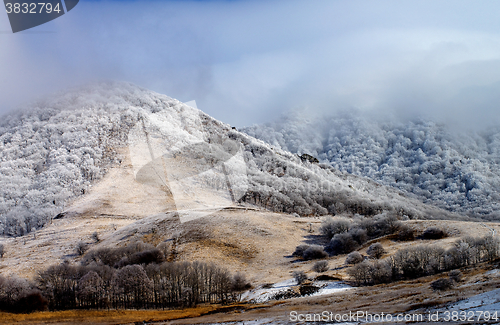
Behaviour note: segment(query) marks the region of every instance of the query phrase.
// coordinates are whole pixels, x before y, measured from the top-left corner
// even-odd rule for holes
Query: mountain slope
[[[4,118],[0,126],[0,231],[6,235],[21,235],[42,226],[55,217],[70,213],[86,213],[124,215],[128,217],[143,217],[150,214],[175,210],[184,211],[198,212],[198,218],[208,210],[245,203],[260,206],[275,212],[297,213],[302,216],[325,215],[345,212],[372,215],[385,211],[393,211],[411,218],[449,218],[457,216],[405,196],[400,192],[369,180],[338,171],[326,165],[318,165],[303,161],[295,155],[273,147],[212,118],[200,111],[168,97],[125,83],[101,83],[64,93]],[[98,181],[117,165],[125,173],[104,185]],[[92,185],[102,188],[90,196],[86,194]]]
[[[331,116],[313,117],[300,112],[296,112],[277,122],[245,128],[244,131],[275,146],[298,154],[309,153],[337,169],[358,175],[364,176],[414,195],[424,201],[448,210],[494,220],[499,219],[498,211],[500,207],[500,129],[490,129],[477,132],[452,132],[444,125],[422,120],[404,122],[378,117],[365,116],[360,112],[342,112]]]

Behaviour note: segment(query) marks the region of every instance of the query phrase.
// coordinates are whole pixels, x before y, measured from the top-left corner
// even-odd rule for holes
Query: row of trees
[[[165,262],[161,264],[152,263],[147,265],[132,264],[116,269],[106,265],[76,266],[65,264],[50,267],[39,275],[38,286],[43,294],[48,300],[50,309],[59,310],[81,308],[160,308],[193,306],[200,303],[226,303],[237,299],[240,292],[249,286],[242,274],[231,275],[227,270],[212,263],[196,262]]]
[[[393,255],[382,260],[366,260],[352,267],[348,271],[349,275],[359,284],[367,285],[372,284],[385,283],[402,279],[412,279],[424,276],[436,274],[444,271],[456,269],[461,267],[474,265],[481,262],[494,260],[500,257],[500,238],[492,236],[480,237],[482,238],[468,237],[458,239],[451,248],[446,250],[440,246],[434,245],[422,245],[400,249]]]
[[[152,263],[147,265],[132,264],[117,269],[104,265],[97,265],[83,266],[66,263],[52,266],[40,273],[35,283],[15,277],[6,277],[0,276],[0,310],[15,312],[31,312],[37,310],[94,309],[165,308],[193,306],[202,303],[226,303],[237,300],[242,291],[251,287],[243,275],[239,273],[233,275],[227,270],[212,263],[196,262],[165,262],[161,264]]]
[[[107,247],[89,251],[83,257],[79,265],[64,263],[52,266],[41,272],[34,283],[16,278],[0,278],[0,309],[11,311],[23,311],[42,310],[47,307],[53,310],[84,308],[100,309],[105,308],[163,308],[193,306],[200,303],[226,303],[238,299],[241,292],[251,287],[242,273],[231,274],[228,270],[213,263],[197,262],[168,262],[172,255],[168,245],[164,242],[155,247],[137,240],[123,247]]]

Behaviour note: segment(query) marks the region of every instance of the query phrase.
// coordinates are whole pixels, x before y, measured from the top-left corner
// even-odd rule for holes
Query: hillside
[[[498,128],[483,129],[478,131],[456,130],[429,120],[400,120],[383,115],[375,116],[371,113],[363,113],[358,111],[342,112],[326,116],[316,116],[297,111],[276,122],[244,128],[246,133],[269,143],[278,148],[299,154],[308,153],[338,170],[369,178],[417,197],[424,202],[452,211],[491,220],[497,220],[500,201],[500,132]]]
[[[204,270],[219,270],[229,284],[240,271],[252,286],[239,293],[237,306],[204,305],[179,312],[152,311],[109,313],[45,312],[28,315],[5,314],[5,323],[18,321],[79,322],[88,318],[98,323],[109,324],[119,318],[121,323],[149,320],[164,321],[180,318],[179,323],[266,319],[264,323],[287,323],[283,314],[302,306],[318,310],[334,304],[339,311],[367,307],[397,312],[455,302],[458,290],[464,298],[498,287],[497,265],[481,250],[475,263],[462,268],[466,279],[444,297],[430,289],[429,283],[444,275],[445,263],[438,264],[439,272],[415,279],[393,276],[392,282],[357,288],[346,264],[346,252],[325,252],[338,237],[360,238],[352,249],[367,257],[370,244],[380,243],[385,250],[383,264],[402,250],[421,245],[436,247],[443,261],[454,257],[461,238],[473,238],[476,245],[499,244],[485,236],[499,233],[500,224],[479,222],[460,214],[421,202],[417,197],[366,178],[343,172],[325,163],[315,163],[257,139],[176,100],[126,83],[101,83],[63,93],[5,118],[1,125],[0,175],[2,244],[6,250],[0,260],[0,298],[10,295],[9,282],[29,293],[27,279],[51,301],[84,301],[84,284],[92,274],[109,293],[118,292],[120,275],[128,268],[141,269],[146,283],[172,283],[158,270],[185,270],[187,263],[207,263]],[[316,261],[292,255],[298,245],[320,247],[323,252],[321,259],[328,264],[325,272],[312,271]],[[350,220],[349,229],[328,238],[321,229],[332,220]],[[303,272],[317,291],[310,296],[303,294],[293,277],[294,272]],[[58,286],[68,284],[66,295],[55,292],[40,279],[47,269]],[[135,263],[132,257],[158,251],[160,262]],[[431,227],[442,229],[446,237],[430,240],[420,236]],[[178,301],[185,301],[192,289],[186,287],[177,302],[166,307],[185,307]],[[412,231],[412,240],[400,239],[398,233],[406,229]],[[120,256],[129,247],[136,247],[136,253]],[[193,273],[181,280],[188,282]]]
[[[119,213],[126,207],[142,204],[151,199],[147,212],[126,208],[128,215],[146,216],[151,212],[170,211],[174,200],[177,210],[203,209],[245,203],[252,204],[277,212],[296,213],[302,216],[320,215],[348,212],[373,215],[387,209],[412,218],[441,218],[458,217],[439,209],[421,204],[418,200],[407,197],[399,191],[384,187],[372,181],[339,171],[328,166],[303,162],[295,155],[267,144],[238,131],[174,99],[125,83],[101,83],[59,94],[49,99],[32,104],[18,112],[4,117],[0,125],[0,233],[17,236],[39,228],[60,214],[78,209],[73,204],[78,197],[85,196],[91,187],[98,184],[111,168],[122,164],[132,169],[133,176],[127,180],[116,178],[117,184],[108,183],[103,190],[109,192],[115,189],[117,202],[107,202],[99,195],[87,202],[92,205],[105,206],[109,204],[117,209],[106,208],[100,213]],[[143,185],[130,186],[132,181]]]

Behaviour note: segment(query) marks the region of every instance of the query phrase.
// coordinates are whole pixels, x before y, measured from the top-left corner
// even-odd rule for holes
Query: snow
[[[388,210],[397,211],[411,217],[451,218],[456,216],[404,196],[401,192],[368,180],[336,170],[328,166],[304,162],[296,155],[265,143],[210,117],[199,110],[169,97],[125,83],[102,83],[70,91],[32,105],[19,113],[5,116],[0,124],[0,234],[18,236],[40,228],[82,196],[86,195],[91,186],[97,186],[113,167],[129,158],[136,184],[164,193],[166,205],[147,208],[158,211],[172,211],[171,198],[175,201],[175,209],[200,211],[241,204],[253,204],[275,212],[294,213],[304,216],[350,213],[373,214]],[[125,150],[129,155],[119,154]]]
[[[451,211],[486,215],[490,220],[498,217],[500,192],[500,128],[491,128],[475,132],[458,132],[431,121],[419,120],[400,121],[386,116],[369,116],[364,112],[353,111],[336,113],[329,116],[309,117],[307,112],[293,112],[273,123],[243,128],[244,132],[263,140],[278,148],[299,154],[308,153],[339,170],[366,177],[415,195],[426,202],[431,203]]]
[[[498,317],[500,318],[500,289],[496,289],[491,291],[476,295],[472,297],[459,301],[439,310],[440,312],[445,311],[469,311],[478,312],[478,311],[494,313],[495,311],[499,313]]]
[[[498,276],[500,272],[500,270],[498,269],[494,269],[489,271],[488,271],[484,274],[487,275],[494,275]]]
[[[317,292],[311,295],[311,296],[315,296],[326,295],[335,293],[351,289],[352,287],[342,282],[325,282],[323,283],[318,281],[317,283],[316,281],[316,285],[321,287],[321,289]]]
[[[257,303],[261,303],[266,302],[272,299],[276,294],[285,292],[292,289],[297,286],[296,279],[289,279],[284,281],[280,282],[274,284],[268,288],[259,288],[250,290],[244,293],[241,298],[244,301],[248,301]],[[325,281],[316,281],[311,284],[313,285],[322,288],[315,293],[307,296],[307,297],[333,294],[339,292],[347,290],[352,289],[352,287],[342,282],[338,281],[331,282]]]

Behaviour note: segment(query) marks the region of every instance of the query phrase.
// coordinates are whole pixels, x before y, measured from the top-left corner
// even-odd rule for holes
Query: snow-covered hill
[[[67,92],[33,104],[21,111],[4,117],[0,123],[0,233],[7,235],[21,235],[43,225],[62,212],[80,213],[83,200],[74,200],[81,196],[94,201],[103,196],[103,190],[89,191],[89,187],[103,188],[101,180],[111,168],[131,168],[130,178],[113,176],[116,182],[106,183],[108,193],[112,187],[115,194],[99,204],[108,206],[129,205],[120,212],[136,218],[138,209],[129,206],[144,204],[144,211],[194,210],[242,204],[252,204],[277,212],[296,213],[303,216],[320,215],[348,212],[372,215],[385,211],[391,211],[411,217],[436,218],[457,217],[440,209],[425,205],[415,199],[406,197],[400,191],[382,186],[375,182],[336,170],[327,165],[305,163],[295,154],[273,147],[176,100],[130,84],[113,82],[96,84]],[[146,187],[162,193],[166,198],[147,201],[151,192]],[[116,213],[116,209],[95,210],[95,215]],[[347,146],[337,150],[350,150]],[[121,201],[109,202],[119,197]],[[159,205],[153,210],[151,205]]]
[[[308,153],[339,170],[357,175],[364,176],[414,195],[426,202],[454,212],[464,213],[498,221],[500,204],[500,128],[491,129],[474,132],[463,132],[451,131],[444,125],[422,120],[402,122],[391,119],[374,118],[358,112],[343,112],[330,116],[313,117],[300,111],[292,113],[278,122],[244,128],[244,132],[269,143],[278,148],[300,154]]]

